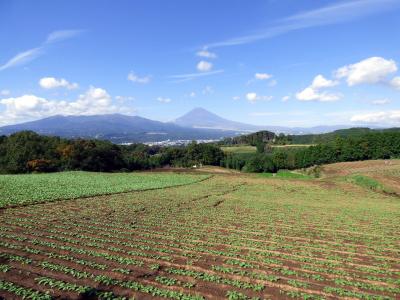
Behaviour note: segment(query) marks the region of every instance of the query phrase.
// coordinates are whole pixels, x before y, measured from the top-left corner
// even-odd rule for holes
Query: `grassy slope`
[[[349,176],[347,179],[348,181],[358,185],[362,187],[370,189],[374,191],[379,192],[391,193],[394,191],[392,191],[387,187],[386,187],[381,183],[375,179],[372,178],[364,175],[356,174],[355,175]]]
[[[257,174],[258,177],[265,178],[270,178],[289,179],[313,179],[314,177],[308,175],[290,171],[283,170],[279,170],[276,174],[270,173],[263,173]]]
[[[373,160],[367,161],[349,162],[330,164],[322,166],[322,177],[326,178],[330,180],[334,178],[338,180],[347,181],[364,188],[377,192],[396,195],[394,194],[400,195],[400,159],[393,159],[391,160]]]
[[[168,173],[153,174],[149,173],[102,173],[80,172],[63,172],[61,173],[35,174],[13,175],[0,175],[0,207],[14,205],[34,203],[52,200],[84,197],[97,195],[117,193],[138,190],[145,190],[193,183],[208,177],[204,175],[184,175]]]
[[[256,148],[255,146],[243,145],[237,145],[233,146],[222,146],[221,149],[222,150],[226,153],[243,154],[256,153]],[[307,145],[309,144],[295,144],[291,145],[271,145],[273,151],[278,151],[290,150],[308,147],[312,146],[313,144]]]
[[[256,148],[255,146],[242,145],[238,146],[224,146],[220,149],[226,153],[233,153],[237,154],[242,153],[256,153]]]

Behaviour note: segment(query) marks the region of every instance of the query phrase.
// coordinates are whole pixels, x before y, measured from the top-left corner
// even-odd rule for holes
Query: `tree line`
[[[226,167],[249,172],[275,172],[281,169],[296,169],[307,168],[312,166],[330,163],[363,160],[379,159],[400,158],[400,132],[396,131],[387,131],[383,132],[370,132],[365,134],[352,137],[347,137],[337,136],[333,140],[312,146],[299,148],[290,148],[290,150],[280,150],[269,152],[264,152],[259,150],[254,154],[229,154],[225,157],[223,165]],[[256,149],[263,149],[258,147]]]
[[[0,173],[9,174],[36,172],[48,172],[74,170],[94,171],[105,172],[143,170],[169,166],[178,167],[190,167],[197,164],[210,165],[219,165],[224,158],[224,154],[218,146],[213,144],[198,144],[194,142],[185,147],[153,147],[142,144],[122,145],[117,145],[107,141],[82,139],[65,139],[58,137],[43,136],[30,131],[23,131],[7,136],[0,136]]]
[[[375,159],[400,158],[400,131],[371,132],[353,137],[344,137],[338,136],[333,140],[308,147],[273,150],[268,146],[272,141],[270,137],[264,133],[258,135],[259,140],[255,139],[256,135],[251,137],[251,142],[257,146],[257,153],[236,153],[224,154],[219,145],[212,143],[204,143],[200,144],[193,142],[183,147],[170,147],[148,146],[143,144],[117,145],[107,141],[80,139],[65,139],[58,137],[42,136],[30,131],[24,131],[8,136],[0,136],[0,173],[7,174],[38,172],[47,172],[73,170],[96,171],[105,172],[142,170],[166,167],[191,167],[195,165],[214,165],[249,172],[276,172],[282,169],[299,169],[329,163]]]
[[[310,134],[294,135],[290,135],[280,134],[276,136],[274,140],[274,144],[284,145],[289,144],[319,144],[326,143],[334,141],[337,137],[348,138],[357,138],[362,137],[369,133],[377,133],[396,132],[400,132],[400,128],[373,129],[365,127],[357,127],[353,128],[343,129],[336,130],[332,132],[320,134]]]
[[[274,140],[276,136],[275,133],[269,131],[263,130],[264,131],[259,131],[257,132],[244,135],[240,135],[235,137],[226,138],[219,142],[220,145],[235,145],[246,144],[254,146],[261,143],[267,143]]]

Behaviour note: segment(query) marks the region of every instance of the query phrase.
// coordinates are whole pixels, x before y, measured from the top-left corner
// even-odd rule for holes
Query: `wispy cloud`
[[[47,36],[46,42],[47,44],[52,43],[53,43],[67,39],[69,39],[77,36],[83,33],[85,31],[83,30],[57,30],[59,31],[54,31]]]
[[[281,115],[281,113],[275,112],[253,112],[248,114],[250,115],[248,116],[257,117],[272,116]]]
[[[213,43],[206,45],[207,49],[222,47],[232,46],[250,43],[265,39],[267,39],[297,30],[319,26],[348,22],[357,19],[391,10],[400,7],[400,1],[396,0],[354,0],[352,1],[346,1],[316,9],[299,13],[282,19],[277,22],[270,27],[252,34],[245,35]]]
[[[215,71],[200,73],[183,74],[177,75],[173,75],[169,76],[169,78],[173,78],[178,79],[186,78],[190,77],[191,78],[207,76],[224,72],[224,70],[215,70]]]
[[[256,112],[253,112],[249,113],[249,116],[257,117],[272,116],[303,116],[308,115],[312,112],[308,111],[300,111],[296,110],[297,111],[274,112],[269,112],[271,111],[265,112],[260,111]]]
[[[202,94],[205,95],[209,95],[214,93],[214,88],[211,86],[205,86],[203,90],[202,89]]]
[[[19,53],[9,60],[4,64],[0,67],[0,71],[13,67],[24,64],[36,58],[40,55],[41,55],[43,51],[42,47],[38,47],[38,48],[29,49],[29,50]]]
[[[392,101],[389,99],[375,99],[377,100],[373,100],[371,103],[374,105],[385,105],[390,103]]]
[[[351,117],[350,121],[356,123],[365,123],[363,124],[379,123],[387,125],[398,125],[400,122],[400,111],[398,110],[391,110],[389,111],[377,111],[364,113],[356,114]]]
[[[35,59],[44,54],[47,46],[54,43],[67,39],[72,38],[82,33],[82,30],[61,30],[59,31],[54,31],[49,34],[44,42],[38,47],[34,48],[21,52],[17,54],[2,65],[0,65],[0,71],[17,66],[25,64]]]
[[[181,82],[191,80],[200,77],[208,76],[217,74],[222,73],[225,71],[221,69],[219,70],[217,70],[208,72],[196,73],[185,74],[173,75],[167,77],[170,79],[176,79],[178,80],[172,82]]]
[[[158,101],[162,103],[170,103],[172,101],[171,98],[163,97],[158,97],[157,100]]]

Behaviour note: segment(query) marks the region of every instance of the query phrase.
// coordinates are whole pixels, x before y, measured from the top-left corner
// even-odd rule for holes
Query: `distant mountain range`
[[[168,140],[201,140],[218,139],[261,130],[267,130],[289,134],[322,133],[333,131],[339,129],[352,127],[350,126],[321,126],[310,128],[295,128],[275,126],[258,126],[232,121],[221,117],[202,108],[196,108],[172,122],[161,122],[152,120],[137,116],[130,116],[119,114],[80,116],[66,116],[58,115],[34,121],[19,124],[0,127],[0,135],[7,135],[24,130],[30,130],[45,135],[51,135],[72,138],[93,138],[109,140],[116,143],[135,142],[151,142]]]
[[[167,140],[216,139],[220,139],[227,136],[235,136],[238,132],[213,129],[199,129],[187,127],[183,127],[173,123],[166,123],[152,120],[136,116],[130,116],[119,114],[110,114],[108,115],[74,116],[66,116],[58,115],[35,121],[0,127],[0,135],[7,135],[24,130],[29,130],[37,132],[38,134],[58,136],[72,138],[93,138],[109,140],[116,143],[135,142],[150,142]]]

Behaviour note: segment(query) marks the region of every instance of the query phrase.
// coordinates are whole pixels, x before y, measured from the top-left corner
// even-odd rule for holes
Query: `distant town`
[[[148,145],[149,146],[185,146],[194,141],[192,140],[171,140],[170,139],[166,140],[157,142],[145,142],[144,144]],[[194,140],[198,143],[210,143],[220,141],[217,139],[201,139],[197,140]],[[128,145],[133,143],[125,143],[125,145]]]

